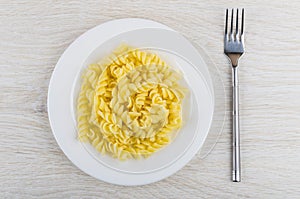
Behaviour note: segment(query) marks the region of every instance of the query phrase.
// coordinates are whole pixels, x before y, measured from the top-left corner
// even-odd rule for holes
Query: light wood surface
[[[216,2],[210,1],[146,1],[102,1],[92,0],[70,1],[10,1],[0,0],[0,7],[0,136],[0,198],[174,198],[300,198],[300,65],[300,2],[275,0],[255,1],[220,0]],[[77,169],[66,157],[58,146],[51,132],[48,121],[46,101],[49,80],[57,60],[70,43],[87,30],[108,20],[129,17],[140,17],[154,20],[163,23],[180,32],[193,42],[203,47],[219,68],[225,85],[227,96],[230,96],[231,72],[228,61],[222,52],[223,48],[222,38],[224,18],[224,9],[228,7],[244,7],[246,11],[246,53],[240,63],[240,84],[242,179],[241,183],[231,183],[231,141],[230,120],[226,121],[225,128],[215,148],[205,159],[201,159],[199,154],[194,157],[192,161],[181,170],[167,179],[146,186],[130,187],[116,186],[99,181]],[[229,101],[226,112],[230,113]]]

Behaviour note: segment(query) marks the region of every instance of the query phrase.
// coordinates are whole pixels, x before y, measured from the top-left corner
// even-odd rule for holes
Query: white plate
[[[146,184],[157,181],[169,176],[177,171],[185,165],[197,152],[201,147],[208,133],[212,118],[214,103],[213,93],[211,87],[211,80],[205,64],[196,49],[183,37],[174,31],[166,30],[166,27],[155,22],[139,19],[125,19],[108,22],[88,31],[71,44],[61,57],[56,66],[50,81],[48,97],[48,111],[50,123],[53,133],[59,145],[68,158],[78,167],[88,174],[98,179],[111,183],[123,185],[137,185]],[[121,163],[114,159],[102,156],[95,152],[92,147],[85,146],[77,140],[76,125],[74,121],[74,96],[76,98],[79,82],[78,77],[81,71],[86,65],[95,61],[118,45],[122,40],[137,47],[145,47],[164,52],[183,72],[191,91],[191,97],[186,106],[190,104],[192,108],[189,114],[189,118],[183,128],[174,141],[168,146],[156,154],[146,160],[134,161],[129,161],[126,163]],[[154,29],[149,27],[163,27],[160,29]],[[146,27],[150,29],[140,29]]]

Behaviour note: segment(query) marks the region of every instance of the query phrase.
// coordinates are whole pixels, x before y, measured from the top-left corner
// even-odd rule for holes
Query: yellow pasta
[[[155,152],[170,143],[172,135],[182,126],[181,106],[185,91],[177,82],[181,77],[180,73],[173,70],[160,58],[156,54],[132,48],[126,45],[121,45],[107,58],[96,64],[92,64],[87,68],[82,77],[82,83],[77,103],[77,119],[78,137],[80,141],[89,142],[102,154],[108,153],[113,157],[123,160],[134,158],[148,157]]]

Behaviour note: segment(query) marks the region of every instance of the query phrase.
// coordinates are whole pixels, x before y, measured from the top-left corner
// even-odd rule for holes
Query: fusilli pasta
[[[82,83],[77,103],[77,118],[78,136],[79,140],[91,143],[97,150],[103,154],[107,153],[118,159],[123,160],[131,158],[136,158],[147,157],[160,149],[170,143],[172,135],[182,126],[181,105],[186,89],[181,87],[177,82],[181,78],[181,74],[173,70],[161,59],[156,54],[132,48],[126,45],[121,45],[107,58],[98,63],[90,65],[86,70],[82,76]]]

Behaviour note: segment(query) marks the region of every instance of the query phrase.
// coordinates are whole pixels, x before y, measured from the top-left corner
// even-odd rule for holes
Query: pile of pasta
[[[91,64],[82,75],[82,84],[77,103],[77,117],[78,137],[80,141],[89,142],[102,154],[108,153],[113,157],[122,160],[133,158],[147,157],[157,151],[171,142],[173,136],[182,125],[182,114],[181,108],[186,89],[180,86],[178,82],[182,77],[180,73],[174,70],[169,66],[158,56],[154,53],[133,48],[123,44],[110,55],[110,56],[95,64]]]

